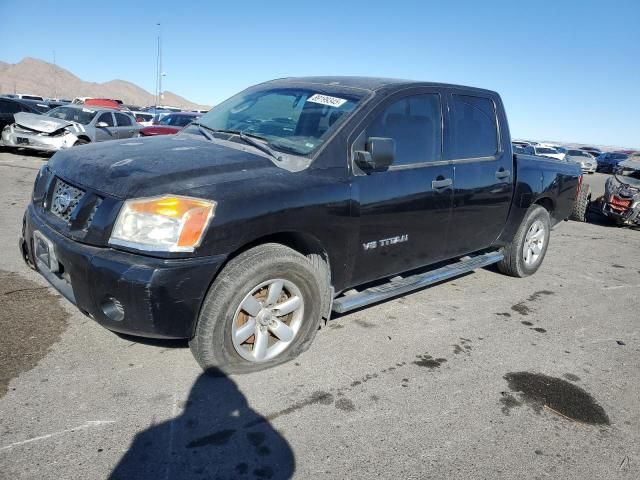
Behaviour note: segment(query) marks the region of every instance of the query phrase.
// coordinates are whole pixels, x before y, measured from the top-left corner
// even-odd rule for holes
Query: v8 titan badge
[[[394,245],[400,243],[408,242],[408,234],[404,234],[399,236],[363,243],[363,249],[366,251],[385,246]]]

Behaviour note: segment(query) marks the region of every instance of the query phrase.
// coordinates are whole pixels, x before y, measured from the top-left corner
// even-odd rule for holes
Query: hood
[[[37,114],[22,112],[14,113],[15,123],[28,128],[34,130],[46,133],[51,133],[64,127],[75,124],[73,122]]]
[[[631,170],[640,170],[640,157],[638,157],[634,156],[634,157],[619,162],[618,165],[620,167]]]
[[[267,158],[254,152],[253,147],[227,146],[227,142],[213,142],[197,135],[182,134],[103,142],[85,145],[57,152],[48,162],[53,173],[75,184],[119,198],[145,197],[171,193],[188,195],[189,190],[213,184],[288,173],[283,168],[279,168]]]
[[[160,126],[150,126],[140,130],[140,133],[147,136],[160,135],[174,134],[181,130],[182,127]]]

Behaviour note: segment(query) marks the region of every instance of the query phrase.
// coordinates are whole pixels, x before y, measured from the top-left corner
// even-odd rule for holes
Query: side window
[[[366,130],[366,137],[377,137],[394,138],[396,146],[396,155],[393,165],[407,165],[441,160],[441,103],[439,94],[423,94],[404,98],[391,104],[373,120]]]
[[[106,126],[112,127],[114,126],[113,117],[111,113],[109,112],[105,112],[103,113],[102,113],[98,119],[97,118],[96,124],[100,122],[104,122],[108,125]]]
[[[19,104],[15,102],[0,100],[0,113],[5,113],[12,114],[20,112],[23,109],[21,109]]]
[[[494,103],[487,98],[463,95],[452,95],[451,113],[451,143],[448,157],[453,159],[464,158],[491,157],[498,151],[497,122]]]
[[[121,113],[114,113],[118,126],[130,126],[132,125],[132,121],[129,116],[126,115]]]

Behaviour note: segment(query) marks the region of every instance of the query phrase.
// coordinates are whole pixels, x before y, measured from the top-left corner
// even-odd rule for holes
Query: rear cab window
[[[451,94],[449,104],[448,140],[446,151],[446,158],[451,160],[493,157],[499,152],[497,115],[494,101],[487,97],[465,94]]]

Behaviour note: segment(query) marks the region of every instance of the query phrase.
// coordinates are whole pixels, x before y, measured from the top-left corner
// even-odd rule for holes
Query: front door
[[[462,91],[448,95],[448,115],[445,122],[445,158],[451,161],[454,171],[454,196],[450,228],[448,237],[447,256],[451,258],[469,253],[488,247],[497,239],[505,225],[511,204],[514,184],[513,157],[510,146],[506,120],[498,117],[498,113],[503,111],[497,97],[470,94]]]
[[[363,129],[358,130],[350,151],[364,150],[367,139],[371,137],[391,138],[395,141],[396,151],[393,164],[386,171],[368,172],[362,170],[352,161],[353,170],[352,187],[355,209],[354,214],[360,220],[360,236],[354,266],[352,284],[358,284],[388,276],[441,260],[445,254],[446,238],[452,200],[453,168],[442,159],[442,105],[440,92],[421,89],[410,94],[395,95],[373,111]]]

